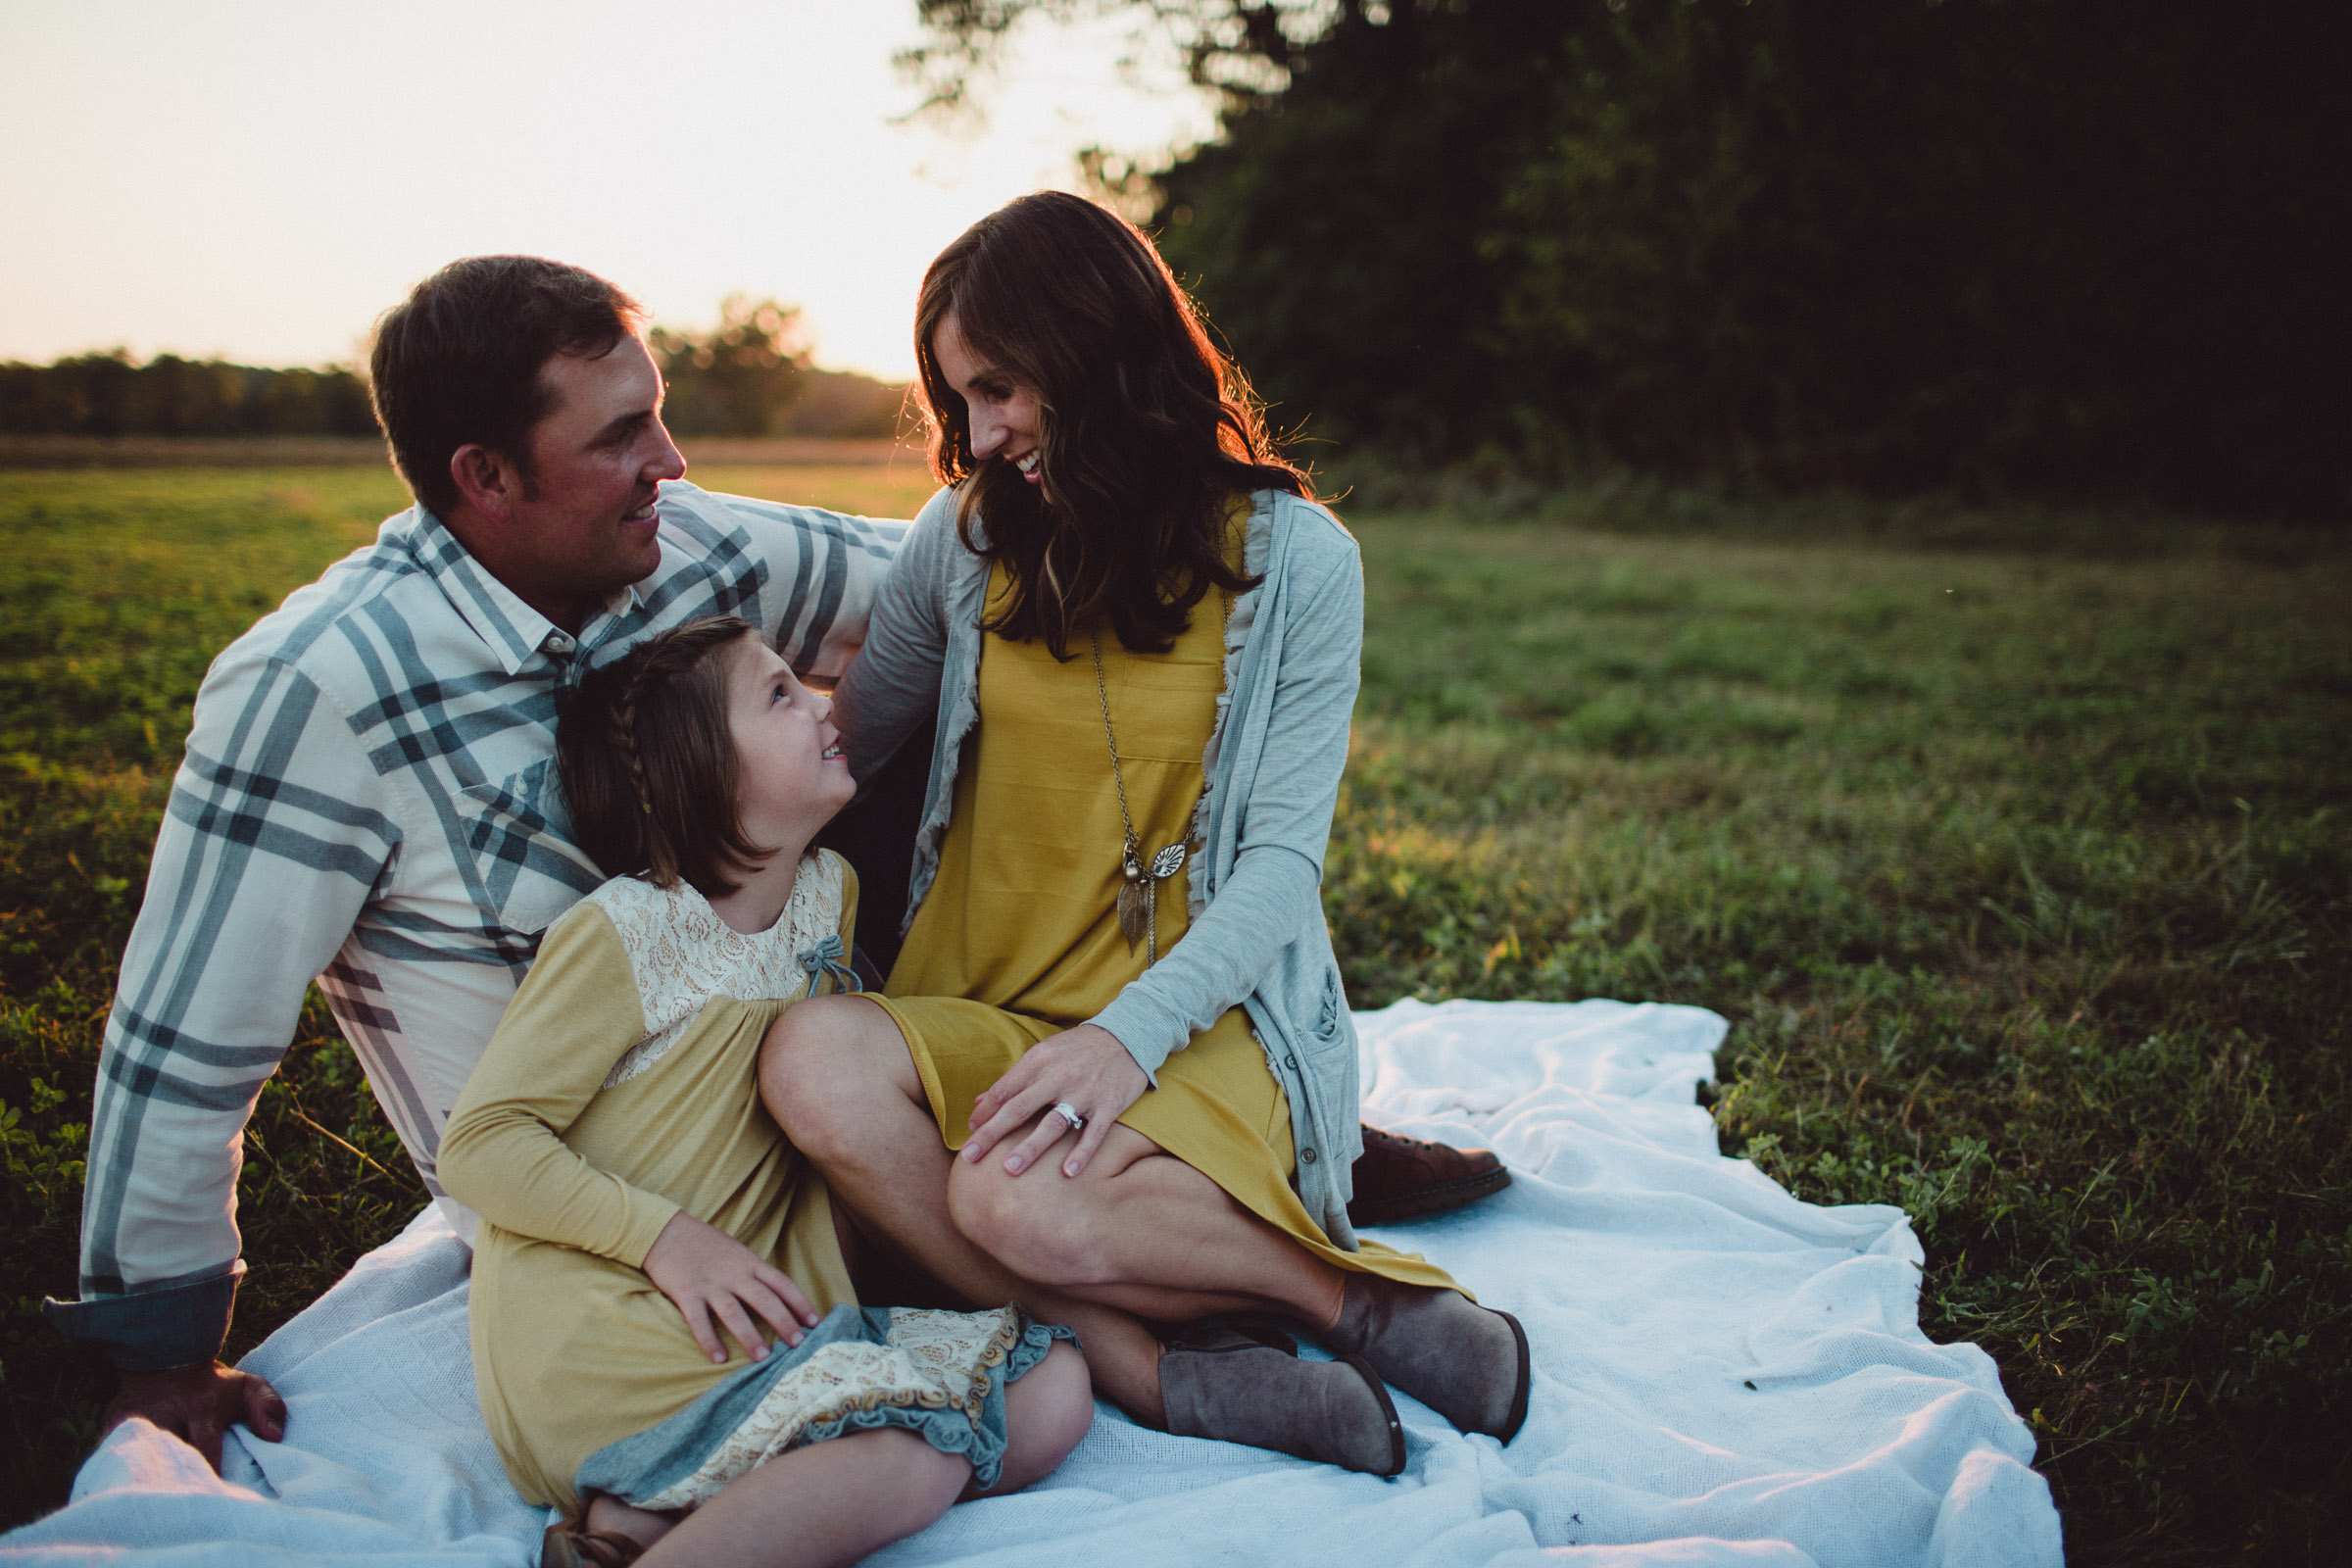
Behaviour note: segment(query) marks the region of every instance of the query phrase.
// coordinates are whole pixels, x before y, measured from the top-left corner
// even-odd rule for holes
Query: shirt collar
[[[615,618],[642,605],[638,584],[633,582],[610,596],[602,610],[591,615],[576,640],[535,610],[478,562],[438,516],[420,503],[413,508],[408,539],[413,556],[436,583],[459,614],[486,645],[510,677],[516,673],[538,654],[568,655],[576,646],[595,647],[609,633]]]

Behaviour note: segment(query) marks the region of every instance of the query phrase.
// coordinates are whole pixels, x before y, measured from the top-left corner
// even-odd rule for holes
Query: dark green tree
[[[931,36],[906,62],[941,105],[961,103],[1022,21],[1120,12],[1222,93],[1221,135],[1159,169],[1150,221],[1283,420],[1394,460],[1439,465],[1497,457],[1542,472],[1608,465],[1752,485],[2154,500],[2204,509],[2343,519],[2352,513],[2352,398],[2337,368],[2352,354],[2352,122],[2338,110],[2352,13],[2311,0],[2254,8],[2152,6],[2122,0],[922,0]]]

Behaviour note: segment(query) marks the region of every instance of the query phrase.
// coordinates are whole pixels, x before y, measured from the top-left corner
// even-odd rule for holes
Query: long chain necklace
[[[1098,630],[1090,633],[1095,673],[1124,831],[1121,864],[1122,881],[1117,898],[1117,919],[1131,953],[1140,940],[1146,944],[1148,969],[1156,959],[1155,920],[1157,884],[1181,870],[1191,852],[1184,842],[1171,842],[1145,858],[1129,809],[1107,698]]]

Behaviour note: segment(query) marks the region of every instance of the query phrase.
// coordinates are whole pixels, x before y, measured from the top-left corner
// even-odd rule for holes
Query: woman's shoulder
[[[1253,520],[1262,518],[1275,544],[1289,551],[1322,559],[1356,555],[1356,541],[1336,514],[1323,503],[1284,490],[1266,489],[1251,494]]]
[[[1253,493],[1250,527],[1246,549],[1246,567],[1253,574],[1278,575],[1290,583],[1309,584],[1328,579],[1335,570],[1360,572],[1360,554],[1356,541],[1327,506],[1287,491],[1269,489]]]

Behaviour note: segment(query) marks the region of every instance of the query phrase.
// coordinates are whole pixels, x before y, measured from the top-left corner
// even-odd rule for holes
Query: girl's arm
[[[606,911],[591,902],[577,906],[555,925],[461,1095],[439,1146],[438,1174],[446,1190],[488,1221],[512,1233],[578,1248],[638,1268],[680,1205],[597,1169],[563,1143],[562,1137],[597,1093],[613,1064],[644,1036],[644,1013],[626,952]]]

